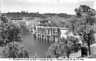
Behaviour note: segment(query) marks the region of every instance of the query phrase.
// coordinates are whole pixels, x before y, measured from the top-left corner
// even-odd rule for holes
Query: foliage
[[[70,52],[77,52],[80,48],[81,47],[79,41],[79,39],[71,36],[68,36],[67,39],[66,43],[68,48],[72,51]]]
[[[18,26],[14,26],[16,25],[8,22],[9,23],[2,23],[1,21],[0,26],[0,40],[2,44],[4,44],[9,43],[13,41],[19,42],[23,41],[21,39],[21,35],[20,28]]]
[[[25,23],[20,23],[20,29],[23,35],[24,34],[28,34],[29,31],[28,26],[27,27]]]
[[[62,39],[62,41],[58,42],[56,42],[48,48],[48,51],[46,52],[46,56],[50,58],[57,58],[63,55],[66,56],[66,54],[69,59],[69,55],[72,51],[77,52],[79,48],[79,46],[80,46],[78,42],[80,41],[76,38],[72,37],[67,37],[67,39]]]
[[[2,53],[2,57],[5,58],[29,58],[29,52],[24,48],[25,47],[21,45],[19,46],[16,42],[15,44],[11,43],[9,44],[3,49]]]
[[[2,22],[7,23],[8,21],[5,15],[3,14],[1,14],[0,19]]]
[[[83,43],[85,41],[87,43],[89,50],[89,55],[90,53],[90,43],[91,45],[94,40],[93,35],[95,31],[94,27],[95,29],[94,25],[96,24],[96,18],[95,17],[96,11],[88,6],[84,5],[80,5],[80,7],[75,9],[76,13],[76,16],[72,17],[68,22],[69,28],[73,33],[78,34],[80,35],[78,36],[81,36]]]
[[[0,21],[2,19],[2,21],[0,23],[0,45],[3,45],[3,50],[1,54],[3,58],[29,58],[30,56],[29,57],[29,52],[23,47],[25,46],[19,45],[20,44],[16,42],[21,42],[22,41],[21,38],[22,31],[26,31],[26,28],[28,30],[25,25],[26,24],[21,24],[17,23],[19,24],[14,23],[11,21],[9,21],[5,23],[4,21],[7,21],[4,19],[1,18],[3,17],[0,17]],[[36,58],[40,57],[38,53],[34,53],[36,54],[32,57],[34,58]]]
[[[36,17],[42,18],[46,18],[50,16],[50,17],[56,15],[58,15],[60,17],[68,18],[72,16],[73,15],[71,15],[64,13],[57,14],[55,13],[46,13],[42,14],[38,12],[34,13],[36,12],[31,13],[33,12],[30,13],[23,11],[19,12],[11,12],[5,13],[7,17],[8,15],[9,19],[11,16],[12,19],[17,18],[23,19],[21,18],[23,17],[27,17],[31,18]]]
[[[91,8],[88,6],[84,5],[80,5],[80,7],[75,9],[76,13],[76,15],[80,17],[84,15],[87,16],[94,16],[96,14],[95,10]]]
[[[7,43],[14,42],[14,41],[17,42],[21,42],[22,41],[21,38],[21,33],[20,26],[17,25],[11,21],[8,20],[4,14],[2,14],[0,18],[1,19],[0,26],[0,44],[2,45],[6,45]]]
[[[64,54],[65,49],[64,48],[65,46],[63,42],[57,42],[55,43],[49,47],[47,52],[44,54],[49,58],[58,58],[63,52]]]

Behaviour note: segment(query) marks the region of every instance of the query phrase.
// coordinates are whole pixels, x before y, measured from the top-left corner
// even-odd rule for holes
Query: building
[[[35,30],[36,31],[32,33],[35,33],[36,38],[38,38],[42,40],[51,41],[55,41],[55,42],[60,40],[61,32],[60,30],[69,30],[67,28],[55,27],[43,26],[36,26]]]

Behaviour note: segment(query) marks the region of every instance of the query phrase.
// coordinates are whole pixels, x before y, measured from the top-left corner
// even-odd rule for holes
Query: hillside
[[[60,14],[52,13],[47,13],[41,14],[37,12],[38,13],[34,13],[22,12],[7,12],[9,13],[4,13],[7,17],[12,19],[16,18],[29,17],[34,17],[45,18],[57,15],[57,16],[65,18],[69,18],[73,15],[69,15],[65,13],[58,13]]]
[[[65,23],[65,21],[68,21],[66,20],[68,19],[57,16],[51,16],[51,17],[44,20],[45,21],[50,21],[50,22],[49,26],[50,25],[57,27],[63,27]]]
[[[44,13],[44,14],[40,14],[40,13],[28,13],[28,12],[8,12],[8,13],[5,13],[6,16],[9,18],[13,20],[15,19],[16,20],[17,19],[18,20],[19,19],[19,20],[23,20],[23,18],[27,18],[28,20],[33,20],[34,18],[40,18],[41,20],[46,21],[47,20],[47,21],[50,21],[50,23],[46,24],[45,25],[47,26],[48,25],[48,26],[63,27],[65,23],[65,21],[69,18],[72,17],[73,15],[69,15],[65,13],[59,13],[59,14],[56,14],[56,13]],[[44,24],[43,25],[44,25]]]

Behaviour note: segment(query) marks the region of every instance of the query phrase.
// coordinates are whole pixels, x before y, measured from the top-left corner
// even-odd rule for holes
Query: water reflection
[[[30,51],[30,56],[33,52],[34,54],[36,50],[41,56],[41,58],[45,58],[45,53],[48,49],[48,48],[53,42],[43,40],[39,39],[36,38],[36,39],[31,35],[24,35],[22,39],[23,40],[22,44],[24,44],[24,45],[27,49],[28,50]]]

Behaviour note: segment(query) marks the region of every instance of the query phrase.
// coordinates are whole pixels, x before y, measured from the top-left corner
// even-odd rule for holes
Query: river
[[[23,42],[22,43],[25,47],[26,49],[27,47],[28,52],[29,50],[30,55],[35,53],[35,51],[39,53],[41,58],[47,58],[45,57],[45,53],[48,49],[48,46],[49,48],[52,43],[50,42],[42,41],[37,39],[33,39],[35,38],[31,35],[24,35],[22,38]]]

